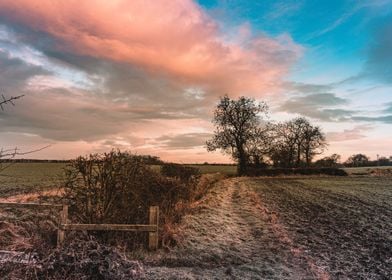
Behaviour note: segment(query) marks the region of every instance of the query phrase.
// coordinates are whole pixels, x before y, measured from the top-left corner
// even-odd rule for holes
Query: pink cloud
[[[373,129],[374,128],[368,125],[358,125],[351,129],[345,129],[344,131],[340,132],[328,132],[326,135],[327,140],[333,142],[337,142],[355,140],[359,139],[366,138],[366,132]]]
[[[210,17],[196,4],[190,0],[133,1],[119,0],[108,1],[104,0],[77,1],[73,0],[39,0],[2,0],[0,4],[0,16],[11,22],[24,25],[35,31],[43,32],[55,39],[57,50],[133,64],[152,73],[172,77],[187,84],[195,85],[216,94],[226,93],[256,95],[276,88],[281,78],[301,54],[302,48],[295,44],[288,35],[272,38],[262,35],[257,37],[251,36],[251,31],[242,28],[233,31],[239,34],[230,35],[231,40],[226,40],[219,30],[215,21]]]

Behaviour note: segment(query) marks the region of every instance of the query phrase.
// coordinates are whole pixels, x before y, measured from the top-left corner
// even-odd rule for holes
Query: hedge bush
[[[149,167],[141,158],[128,153],[123,153],[118,150],[102,154],[94,154],[84,157],[80,157],[70,163],[66,170],[65,198],[70,207],[70,217],[81,223],[112,223],[135,224],[145,224],[148,220],[148,211],[150,206],[156,205],[160,207],[160,223],[164,228],[164,225],[177,223],[183,214],[187,204],[200,197],[201,191],[209,187],[199,185],[199,176],[198,169],[172,164],[167,164],[162,167],[163,174]],[[162,236],[171,237],[164,234]],[[171,242],[165,241],[166,244]]]

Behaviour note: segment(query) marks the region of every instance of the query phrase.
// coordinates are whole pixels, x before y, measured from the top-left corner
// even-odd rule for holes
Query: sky
[[[270,109],[269,120],[283,121],[300,116],[307,117],[314,124],[320,126],[326,135],[329,145],[324,155],[341,154],[344,161],[350,154],[365,153],[373,159],[378,155],[392,157],[392,0],[301,0],[255,1],[233,0],[115,0],[111,1],[101,0],[78,1],[72,0],[0,0],[0,91],[6,97],[25,94],[14,106],[7,106],[0,113],[0,147],[27,151],[50,145],[47,149],[25,156],[34,158],[69,159],[90,153],[106,152],[115,149],[128,150],[138,154],[153,154],[165,160],[185,163],[196,162],[229,162],[231,158],[218,152],[208,153],[204,145],[214,132],[211,122],[214,108],[221,97],[226,94],[233,98],[248,96],[268,103]]]

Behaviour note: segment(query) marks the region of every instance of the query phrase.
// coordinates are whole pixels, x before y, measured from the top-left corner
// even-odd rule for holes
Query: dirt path
[[[329,275],[304,251],[295,247],[294,243],[282,224],[278,220],[277,215],[265,207],[256,193],[246,185],[244,180],[235,178],[223,181],[205,200],[201,210],[184,218],[182,230],[185,234],[183,244],[168,254],[164,253],[159,257],[151,261],[146,269],[146,275],[148,279],[329,279]]]

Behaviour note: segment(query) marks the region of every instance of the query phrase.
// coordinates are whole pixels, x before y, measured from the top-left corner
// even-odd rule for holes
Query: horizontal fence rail
[[[141,232],[155,232],[156,230],[156,226],[154,225],[143,225],[115,224],[65,224],[61,226],[64,230],[87,231],[120,231]]]
[[[0,207],[3,208],[50,208],[57,209],[59,210],[63,208],[63,205],[57,204],[36,203],[26,203],[8,202],[0,202]]]
[[[66,231],[118,231],[141,232],[149,232],[148,245],[149,249],[156,250],[158,247],[159,207],[157,206],[151,206],[149,209],[149,224],[76,224],[68,223],[68,205],[37,203],[27,203],[5,202],[0,202],[0,208],[37,208],[35,209],[49,208],[54,209],[59,211],[59,218],[57,236],[57,246],[59,247],[63,245],[65,238]]]

